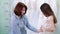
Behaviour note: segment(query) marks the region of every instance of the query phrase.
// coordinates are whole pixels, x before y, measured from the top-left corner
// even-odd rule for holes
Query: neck
[[[18,16],[20,20],[22,17],[22,16]]]

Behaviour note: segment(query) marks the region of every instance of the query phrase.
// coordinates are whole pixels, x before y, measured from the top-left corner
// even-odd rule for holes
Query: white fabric
[[[43,15],[39,17],[39,21],[38,21],[38,28],[40,28],[41,26],[46,28],[50,27],[50,24],[47,23],[47,20],[49,20],[52,16],[49,17],[46,17]],[[43,29],[43,32],[41,32],[39,34],[53,34],[54,32],[46,32],[45,29]],[[39,22],[41,22],[39,23]],[[50,22],[49,23],[50,23]],[[39,24],[40,24],[40,25]]]

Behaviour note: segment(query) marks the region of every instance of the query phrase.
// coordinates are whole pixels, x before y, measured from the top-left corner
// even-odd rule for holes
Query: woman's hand
[[[41,25],[40,29],[37,30],[38,34],[40,32],[43,32],[42,27]]]

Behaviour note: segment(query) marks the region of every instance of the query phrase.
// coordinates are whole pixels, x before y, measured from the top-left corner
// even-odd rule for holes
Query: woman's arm
[[[32,25],[30,25],[27,18],[25,18],[26,27],[32,31],[37,32],[41,32],[41,30],[39,29],[34,28]]]
[[[26,25],[27,28],[35,32],[39,32],[37,33],[42,32],[42,31],[41,27],[40,29],[37,29],[32,26],[28,23]]]

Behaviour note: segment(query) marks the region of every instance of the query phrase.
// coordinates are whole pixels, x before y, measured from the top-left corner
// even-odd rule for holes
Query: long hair
[[[16,6],[15,5],[14,13],[18,16],[22,15],[21,14],[21,10],[23,9],[24,6],[25,8],[25,14],[27,10],[27,7],[24,3],[18,2]]]
[[[43,3],[45,4],[42,4],[40,8],[44,15],[47,17],[52,15],[53,16],[54,24],[57,23],[57,20],[54,14],[54,13],[50,7],[47,3]]]

